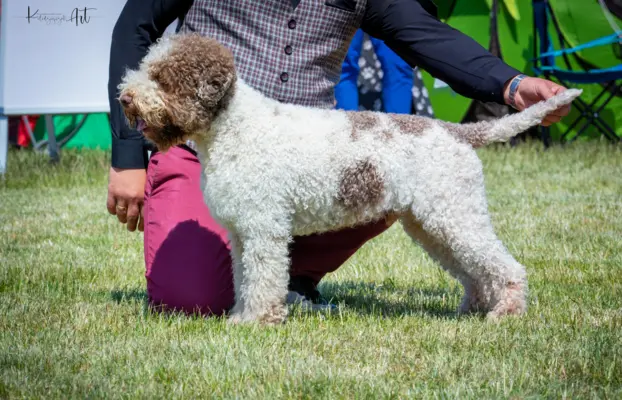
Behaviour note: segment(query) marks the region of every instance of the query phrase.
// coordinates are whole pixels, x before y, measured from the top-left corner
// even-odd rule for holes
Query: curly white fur
[[[398,116],[380,113],[353,113],[336,110],[324,110],[286,104],[267,98],[237,78],[231,100],[216,116],[207,131],[193,133],[205,171],[205,200],[212,214],[232,235],[236,303],[230,318],[234,322],[280,323],[286,318],[285,298],[287,293],[289,260],[288,245],[294,236],[337,230],[392,216],[399,218],[406,232],[465,287],[465,295],[459,311],[486,311],[489,317],[523,313],[526,309],[527,279],[525,268],[513,258],[495,234],[488,214],[482,166],[472,146],[505,141],[532,126],[539,124],[547,114],[577,97],[581,91],[569,90],[519,113],[495,121],[461,125],[412,116]],[[143,82],[137,82],[146,98],[160,98]],[[165,58],[167,53],[156,46],[152,53]],[[132,88],[132,75],[128,75],[124,88]],[[140,67],[148,69],[149,61]]]

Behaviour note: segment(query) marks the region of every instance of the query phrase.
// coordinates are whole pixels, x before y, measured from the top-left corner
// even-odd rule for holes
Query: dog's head
[[[214,118],[232,96],[236,77],[233,56],[229,50],[215,40],[195,34],[178,34],[164,38],[152,45],[137,70],[128,70],[124,76],[120,85],[119,99],[129,124],[140,131],[162,151],[208,131]]]

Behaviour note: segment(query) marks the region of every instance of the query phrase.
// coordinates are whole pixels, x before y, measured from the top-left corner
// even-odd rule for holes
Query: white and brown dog
[[[195,34],[170,36],[153,45],[137,70],[127,71],[120,88],[120,99],[127,119],[162,151],[191,139],[197,144],[205,176],[204,198],[214,218],[231,233],[236,302],[229,319],[234,322],[280,323],[286,318],[289,262],[288,245],[294,236],[338,230],[386,218],[399,218],[405,231],[465,287],[460,312],[483,311],[490,317],[524,313],[526,309],[527,281],[525,268],[512,257],[495,234],[488,214],[482,166],[474,148],[494,142],[503,142],[537,124],[550,112],[573,101],[582,91],[571,89],[519,113],[493,121],[461,125],[409,115],[318,109],[281,103],[266,97],[237,77],[232,54],[218,42]]]

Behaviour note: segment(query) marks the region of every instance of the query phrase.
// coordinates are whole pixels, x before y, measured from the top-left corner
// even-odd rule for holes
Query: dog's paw
[[[456,312],[459,315],[464,315],[481,314],[485,313],[489,310],[479,291],[476,287],[469,287],[469,289],[465,291],[465,293],[459,306]]]
[[[462,302],[456,311],[458,315],[464,315],[477,314],[482,313],[486,311],[485,306],[478,298],[469,296],[465,296],[462,301]]]
[[[264,326],[274,326],[279,325],[285,323],[287,315],[287,311],[284,307],[282,311],[276,312],[272,309],[270,313],[263,314],[259,319],[260,324]]]
[[[231,325],[248,324],[256,323],[263,326],[272,326],[279,325],[285,322],[288,312],[287,308],[283,303],[252,312],[250,312],[248,308],[243,309],[242,307],[234,307],[228,317],[227,323]]]
[[[247,320],[255,322],[262,326],[275,326],[284,323],[288,314],[288,310],[285,304],[281,304],[279,303],[256,310],[250,313],[244,313],[243,322]]]
[[[243,319],[241,313],[234,313],[230,314],[226,321],[228,325],[238,325],[245,321]]]
[[[258,321],[260,325],[265,326],[274,326],[282,324],[285,322],[288,314],[288,308],[283,304],[277,304],[279,305],[274,305],[263,310],[262,310],[252,317],[254,320]]]
[[[513,300],[496,306],[494,309],[486,314],[486,318],[491,321],[497,321],[505,317],[514,316],[523,316],[526,312],[526,307],[523,301]]]
[[[244,325],[257,324],[263,326],[274,326],[279,325],[284,323],[286,319],[286,313],[278,314],[270,313],[254,315],[245,314],[239,313],[235,313],[230,315],[227,319],[227,323],[230,325]]]
[[[228,317],[227,322],[228,325],[247,325],[260,324],[263,322],[259,318],[249,315],[246,313],[233,313]]]
[[[514,283],[507,286],[504,291],[502,297],[495,305],[491,311],[487,313],[487,318],[492,321],[498,320],[503,317],[508,316],[520,316],[526,313],[527,309],[527,303],[524,285]]]

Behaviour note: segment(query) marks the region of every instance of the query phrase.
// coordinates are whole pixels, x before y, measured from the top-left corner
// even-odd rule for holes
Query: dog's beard
[[[144,117],[130,110],[126,110],[125,116],[130,127],[140,132],[142,136],[154,145],[161,151],[165,151],[174,146],[185,143],[188,136],[183,129],[175,125],[167,118],[150,118],[147,116]]]
[[[177,145],[184,144],[187,136],[182,129],[173,124],[169,123],[161,127],[149,127],[142,119],[138,119],[137,127],[144,127],[141,131],[144,137],[151,142],[161,151],[166,151],[170,148]]]

